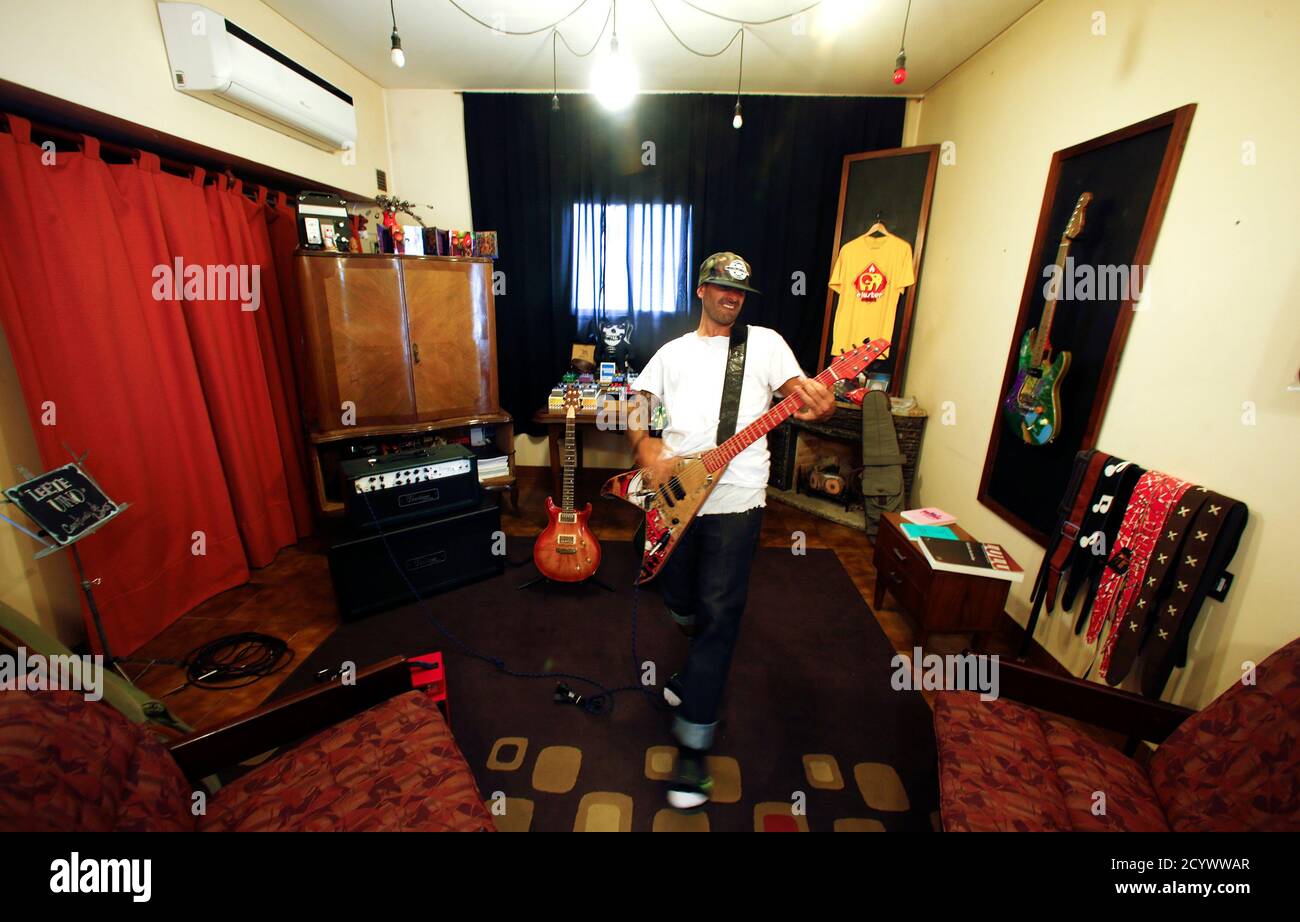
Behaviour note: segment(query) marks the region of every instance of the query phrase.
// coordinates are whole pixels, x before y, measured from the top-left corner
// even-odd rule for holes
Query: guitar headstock
[[[1063,235],[1065,239],[1074,240],[1084,227],[1084,214],[1093,197],[1091,192],[1085,191],[1080,195]]]
[[[829,366],[836,380],[845,380],[854,378],[876,360],[891,345],[887,339],[877,339],[863,344],[851,350],[841,353]]]
[[[573,418],[581,409],[581,391],[577,384],[571,384],[566,386],[564,397],[564,407],[566,414],[566,418]]]

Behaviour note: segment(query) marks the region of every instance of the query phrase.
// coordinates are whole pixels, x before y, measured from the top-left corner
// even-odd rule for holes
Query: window
[[[599,310],[612,315],[631,313],[671,313],[689,308],[689,281],[691,226],[691,208],[681,204],[615,204],[577,203],[573,206],[572,287],[572,308],[579,317],[590,316]]]

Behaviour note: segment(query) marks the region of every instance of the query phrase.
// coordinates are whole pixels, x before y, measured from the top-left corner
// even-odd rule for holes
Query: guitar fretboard
[[[721,470],[743,451],[801,408],[798,396],[792,394],[782,400],[757,419],[736,433],[721,445],[704,453],[701,459],[711,474]],[[827,368],[817,375],[815,379],[830,389],[838,378],[832,368]]]
[[[1050,346],[1050,333],[1058,298],[1053,296],[1045,304],[1033,346],[1033,363],[1036,367],[1045,360]],[[1063,238],[1059,244],[1055,266],[1057,290],[1052,293],[1059,295],[1059,289],[1064,283],[1064,273],[1071,242],[1069,238]]]
[[[576,465],[575,422],[571,411],[566,420],[565,438],[562,450],[562,462],[564,469],[562,504],[562,512],[572,512],[574,508],[574,472]]]

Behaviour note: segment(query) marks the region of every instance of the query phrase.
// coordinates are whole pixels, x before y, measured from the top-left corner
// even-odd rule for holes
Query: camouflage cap
[[[711,284],[733,288],[757,294],[762,293],[748,284],[752,274],[751,266],[738,255],[732,252],[719,252],[707,257],[701,265],[697,285]]]

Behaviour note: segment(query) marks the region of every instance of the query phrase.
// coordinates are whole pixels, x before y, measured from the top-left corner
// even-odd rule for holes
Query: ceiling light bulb
[[[395,28],[391,36],[391,48],[390,57],[393,64],[399,68],[403,68],[405,64],[405,56],[401,46],[401,38]]]
[[[738,99],[734,111],[734,116],[732,122],[733,129],[740,129],[743,124],[743,120],[741,108],[741,104]]]
[[[618,111],[626,108],[637,94],[638,86],[638,75],[634,64],[626,53],[620,52],[616,35],[611,40],[609,53],[597,61],[592,72],[592,92],[603,107],[611,111]]]

